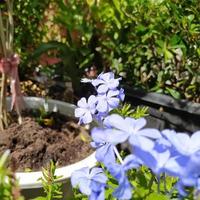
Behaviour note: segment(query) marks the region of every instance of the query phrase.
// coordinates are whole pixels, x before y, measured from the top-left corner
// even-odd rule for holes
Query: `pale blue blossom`
[[[104,125],[109,128],[114,128],[113,132],[110,132],[107,137],[108,141],[117,143],[121,143],[126,141],[127,139],[131,145],[141,145],[139,144],[143,142],[143,139],[157,139],[161,137],[161,136],[160,132],[156,129],[146,128],[143,127],[146,125],[146,120],[143,118],[138,119],[134,119],[129,117],[124,118],[119,115],[115,114],[113,114],[107,117],[106,117],[104,121]],[[119,130],[117,131],[115,133],[115,130]]]
[[[104,200],[104,190],[106,185],[107,179],[107,178],[103,172],[104,171],[100,168],[92,168],[91,170],[87,167],[86,167],[72,173],[71,180],[72,187],[77,187],[78,185],[80,192],[90,197],[90,200]]]
[[[105,93],[109,90],[115,90],[119,85],[119,81],[122,79],[120,78],[115,79],[114,77],[114,73],[112,72],[108,72],[106,73],[102,73],[97,77],[98,78],[91,81],[91,82],[93,86],[97,87],[97,92],[100,93]]]
[[[84,97],[79,100],[77,104],[78,106],[79,107],[75,109],[75,117],[79,118],[79,123],[87,124],[91,122],[92,122],[93,118],[93,114],[94,115],[96,111],[96,107],[97,99],[94,95],[91,95],[88,100],[88,103],[85,97],[84,99]]]
[[[190,155],[200,150],[200,131],[198,131],[194,133],[190,136],[188,134],[182,133],[177,133],[174,131],[173,131],[167,130],[169,131],[165,131],[163,135],[167,138],[167,139],[180,154],[186,155]]]
[[[141,162],[136,156],[132,155],[128,155],[124,160],[122,164],[114,163],[112,162],[108,163],[107,169],[111,174],[118,182],[118,186],[115,190],[113,194],[113,196],[120,200],[129,199],[131,199],[133,187],[130,184],[128,179],[126,175],[126,172],[130,169],[134,168],[138,168],[141,164]]]
[[[118,98],[119,92],[118,90],[109,90],[108,92],[102,95],[97,96],[97,100],[98,100],[96,108],[97,111],[101,113],[106,113],[107,115],[107,113],[115,108],[117,108],[120,102],[120,99]]]

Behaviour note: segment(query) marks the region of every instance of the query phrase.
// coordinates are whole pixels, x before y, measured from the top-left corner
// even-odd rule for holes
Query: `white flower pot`
[[[73,199],[71,186],[70,181],[71,173],[83,167],[92,167],[96,165],[95,153],[92,153],[91,155],[80,161],[70,165],[63,167],[57,168],[55,174],[57,176],[62,176],[59,180],[59,182],[62,182],[62,188],[64,196],[63,195],[63,200],[69,199]],[[42,172],[40,171],[36,171],[38,172],[18,172],[17,171],[16,176],[19,181],[19,185],[21,189],[22,193],[25,197],[26,200],[31,199],[36,197],[40,195],[44,195],[42,187],[42,183],[38,179],[42,177]],[[59,111],[59,112],[65,115],[74,117],[74,112],[75,106],[71,104],[55,100],[47,100],[49,107],[50,112],[56,105]],[[44,99],[35,97],[26,97],[24,98],[26,106],[24,107],[35,109],[33,108],[38,108],[44,104]]]

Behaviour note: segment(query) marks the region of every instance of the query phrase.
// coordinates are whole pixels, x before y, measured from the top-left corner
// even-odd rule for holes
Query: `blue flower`
[[[106,114],[113,109],[118,107],[120,100],[118,97],[119,93],[119,91],[117,90],[109,90],[108,92],[102,95],[97,96],[98,101],[97,104],[96,108],[98,112],[102,113],[106,113]]]
[[[107,179],[107,178],[103,172],[104,171],[100,168],[92,168],[91,170],[87,167],[86,167],[72,173],[71,180],[72,187],[76,187],[78,186],[81,192],[82,193],[88,196],[90,196],[90,199],[97,200],[95,199],[103,200],[104,198],[104,190],[106,185]]]
[[[143,118],[138,119],[134,119],[129,117],[126,117],[125,119],[119,115],[115,114],[113,114],[105,118],[104,123],[105,126],[109,128],[114,128],[113,132],[110,132],[107,137],[108,141],[116,143],[116,144],[124,142],[127,140],[133,145],[139,145],[143,142],[143,138],[150,139],[157,139],[161,137],[161,135],[159,131],[155,129],[145,128],[147,129],[142,129],[146,124],[146,120]],[[117,131],[115,133],[115,130],[119,130]]]
[[[95,128],[94,128],[91,133],[91,136],[93,140],[93,142],[91,142],[92,147],[97,148],[95,156],[96,156],[96,158],[99,162],[103,162],[106,166],[107,164],[107,162],[115,162],[115,155],[114,150],[115,144],[113,143],[109,143],[107,140],[107,134],[113,130],[108,129],[104,130],[105,129]]]
[[[177,133],[174,131],[172,131],[168,130],[168,131],[163,132],[163,134],[173,146],[180,154],[185,155],[190,155],[200,150],[200,131],[193,133],[191,137],[187,134],[183,133]]]
[[[91,95],[88,100],[88,101],[87,103],[86,98],[82,98],[79,100],[77,104],[78,104],[78,108],[75,109],[75,117],[78,117],[79,119],[79,123],[87,124],[88,123],[92,122],[93,118],[92,118],[96,111],[96,107],[97,99],[94,95]]]
[[[125,89],[121,88],[119,89],[119,93],[118,98],[121,99],[119,100],[123,102],[125,98],[124,90]]]
[[[158,142],[153,141],[145,138],[145,140],[143,137],[142,143],[139,144],[141,145],[137,145],[133,147],[133,153],[142,161],[144,165],[148,166],[154,173],[158,175],[161,173],[165,172],[165,166],[167,162],[170,158],[171,154],[169,150],[170,149],[167,149],[163,148],[163,144],[160,144],[160,141]]]
[[[169,159],[165,167],[169,175],[175,176],[179,178],[179,180],[177,184],[177,188],[179,192],[182,196],[185,196],[187,194],[184,189],[184,187],[195,187],[198,191],[200,188],[200,173],[199,168],[200,170],[200,152],[197,152],[189,156],[185,156],[180,154],[176,156]]]
[[[126,157],[121,165],[117,163],[109,162],[107,168],[108,170],[111,174],[118,182],[118,186],[115,190],[113,194],[113,196],[120,200],[121,199],[131,199],[132,193],[132,189],[133,189],[128,180],[127,175],[126,177],[126,172],[130,169],[139,167],[141,163],[141,161],[137,159],[134,155],[130,155]]]
[[[115,79],[114,77],[114,73],[112,72],[108,72],[106,73],[101,73],[97,78],[97,79],[91,81],[93,82],[91,82],[93,86],[97,87],[97,92],[101,94],[101,93],[105,93],[109,90],[115,90],[119,85],[119,81],[122,79],[120,78]]]

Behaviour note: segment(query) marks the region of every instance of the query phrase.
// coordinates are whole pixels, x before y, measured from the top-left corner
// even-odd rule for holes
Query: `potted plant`
[[[48,111],[50,112],[56,109],[60,114],[66,115],[70,117],[74,117],[74,112],[75,106],[70,104],[65,103],[60,101],[48,100],[47,101],[41,98],[29,97],[23,98],[20,89],[20,84],[18,74],[18,66],[20,62],[19,56],[14,52],[13,41],[14,33],[13,10],[13,0],[6,0],[3,5],[3,9],[8,9],[4,13],[0,8],[0,71],[2,75],[1,84],[0,107],[0,127],[1,131],[0,136],[3,143],[6,139],[16,141],[16,137],[15,139],[9,136],[13,132],[8,130],[9,126],[9,121],[10,119],[7,110],[11,107],[11,111],[14,107],[18,117],[19,125],[15,125],[20,129],[24,126],[23,122],[22,109],[38,109],[45,105],[48,107]],[[42,184],[38,179],[42,177],[42,171],[38,171],[36,172],[17,172],[16,175],[19,180],[19,184],[22,191],[26,195],[26,198],[32,198],[38,195],[38,191],[42,188]],[[65,167],[58,168],[55,173],[56,175],[60,176],[59,181],[66,182],[71,175],[74,169],[78,169],[82,166],[93,166],[96,161],[94,154],[90,153],[84,160],[83,157],[79,158],[82,160]],[[6,100],[6,92],[7,88],[8,80],[10,81],[10,86],[12,97]],[[30,144],[24,145],[30,150],[32,147],[32,152],[36,151],[32,145],[28,142]],[[1,143],[0,145],[1,149],[5,146]],[[32,157],[31,156],[30,161],[32,161],[36,158]],[[16,145],[16,142],[13,142],[14,146]],[[6,134],[1,134],[5,131]],[[55,134],[54,138],[58,137]],[[25,134],[29,132],[28,130]],[[39,155],[35,155],[36,157]],[[63,198],[66,196],[65,194]]]

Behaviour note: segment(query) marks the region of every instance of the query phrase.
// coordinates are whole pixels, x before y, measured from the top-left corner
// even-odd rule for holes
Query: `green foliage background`
[[[161,0],[157,1],[151,0],[102,0],[96,1],[92,0],[82,1],[71,0],[66,4],[59,0],[59,13],[55,21],[65,26],[67,30],[67,39],[71,47],[78,49],[81,55],[77,61],[77,65],[84,68],[94,64],[99,67],[112,68],[118,73],[126,72],[127,81],[132,86],[142,87],[147,90],[169,94],[176,98],[186,98],[199,101],[200,87],[200,39],[200,2],[197,0]]]
[[[183,97],[200,103],[200,22],[200,4],[199,0],[96,0],[72,0],[68,1],[62,0],[46,0],[42,1],[36,0],[16,0],[15,3],[16,30],[15,42],[17,50],[22,56],[22,70],[27,70],[27,66],[32,66],[30,58],[31,52],[36,49],[32,58],[37,58],[43,53],[56,48],[64,63],[60,67],[62,72],[70,75],[76,86],[80,75],[80,68],[82,70],[95,64],[100,70],[111,68],[119,74],[123,72],[126,76],[126,80],[129,85],[142,88],[146,90],[169,94],[178,99]],[[38,27],[42,20],[44,11],[51,2],[56,4],[54,20],[54,23],[60,26],[65,31],[62,41],[50,41],[46,43],[42,43],[42,37],[49,31],[44,29],[40,30]]]
[[[15,0],[14,3],[14,14],[15,30],[15,34],[14,39],[15,49],[20,55],[21,62],[20,67],[20,73],[23,77],[25,73],[29,72],[29,69],[34,66],[33,65],[31,58],[33,51],[41,44],[43,36],[47,33],[47,30],[39,28],[40,24],[41,24],[44,17],[44,12],[50,2],[50,0]]]

